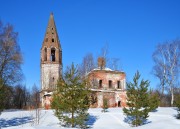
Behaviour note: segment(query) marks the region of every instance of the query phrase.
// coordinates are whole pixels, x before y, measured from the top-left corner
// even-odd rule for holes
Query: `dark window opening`
[[[53,31],[52,34],[54,34]]]
[[[54,62],[55,62],[55,49],[53,47],[51,50],[51,61]]]
[[[102,80],[99,80],[99,88],[102,88]]]
[[[44,51],[44,61],[47,61],[47,48],[45,48]]]
[[[52,29],[53,31],[53,28]]]
[[[117,87],[118,89],[121,88],[120,85],[120,81],[117,81]]]
[[[48,42],[48,38],[46,38],[46,42]]]
[[[121,101],[118,101],[118,107],[121,107]]]
[[[112,80],[109,80],[109,88],[112,88]]]
[[[52,42],[54,42],[54,39],[52,39]]]
[[[46,94],[45,93],[44,98],[49,97],[52,95],[50,94]]]

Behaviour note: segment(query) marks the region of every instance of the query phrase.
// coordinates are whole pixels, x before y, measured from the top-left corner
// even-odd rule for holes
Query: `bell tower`
[[[42,106],[47,106],[46,101],[51,100],[51,96],[54,90],[56,90],[56,84],[58,79],[62,77],[62,51],[58,35],[55,23],[53,14],[51,12],[50,16],[44,39],[43,42],[41,50],[41,88],[41,96]]]

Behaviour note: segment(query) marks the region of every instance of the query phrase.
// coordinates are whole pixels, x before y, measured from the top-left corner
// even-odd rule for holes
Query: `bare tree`
[[[120,60],[119,58],[110,58],[109,61],[109,67],[114,70],[119,70],[120,68],[119,64]]]
[[[0,78],[3,79],[3,83],[6,84],[13,84],[16,82],[17,82],[22,79],[22,70],[21,72],[22,56],[21,51],[17,41],[18,32],[14,32],[13,26],[9,24],[8,24],[4,26],[1,23],[0,30]]]
[[[38,108],[39,108],[40,98],[40,91],[36,84],[35,83],[32,87],[31,98],[31,104],[35,109]]]
[[[18,85],[14,87],[13,96],[14,104],[15,108],[22,109],[22,108],[26,108],[27,106],[27,102],[28,102],[30,98],[30,94],[28,90],[27,90],[25,86],[19,85]]]
[[[105,44],[104,48],[103,46],[100,53],[100,56],[98,57],[103,57],[105,61],[105,67],[108,67],[114,70],[119,70],[120,68],[120,64],[119,66],[120,59],[118,58],[112,58],[108,57],[109,52],[109,48],[108,44]]]
[[[0,101],[1,107],[4,107],[5,107],[6,103],[5,98],[7,98],[6,92],[10,93],[9,88],[7,87],[14,85],[22,79],[22,73],[21,69],[22,59],[22,55],[17,40],[18,36],[18,32],[14,32],[13,26],[9,24],[3,25],[3,24],[0,20],[0,91],[1,89],[0,96]],[[3,108],[1,108],[2,111]]]
[[[103,57],[105,61],[105,68],[106,66],[109,62],[108,54],[109,52],[109,48],[108,44],[105,44],[105,46],[101,48],[100,57]]]
[[[78,70],[83,77],[85,75],[93,69],[95,68],[95,63],[94,58],[92,53],[89,53],[85,55],[80,66],[79,65]]]
[[[33,121],[35,125],[38,125],[40,121],[41,111],[40,107],[39,109],[40,101],[40,91],[36,84],[34,84],[32,88],[31,98],[32,104],[33,108],[34,106],[35,112],[35,116],[34,121]]]
[[[96,60],[95,59],[92,53],[90,53],[86,54],[83,58],[82,63],[79,65],[78,70],[80,72],[81,76],[83,76],[87,74],[93,69],[97,67],[98,61]],[[107,43],[103,48],[102,46],[102,48],[99,55],[98,56],[98,60],[99,58],[103,59],[103,67],[105,68],[106,66],[115,70],[118,70],[119,68],[119,59],[117,58],[109,58],[108,55],[109,48]]]
[[[160,92],[160,96],[161,100],[163,99],[164,95],[165,88],[166,84],[167,73],[167,69],[165,56],[165,52],[164,50],[165,44],[159,44],[156,49],[154,53],[153,54],[153,59],[155,64],[153,68],[153,74],[158,78],[160,82],[159,86]]]
[[[174,89],[178,80],[178,78],[180,67],[180,40],[176,40],[171,42],[166,42],[163,44],[159,44],[156,49],[154,53],[153,54],[153,59],[155,63],[154,67],[153,68],[153,73],[160,81],[161,93],[163,96],[165,89],[170,91],[171,97],[171,106],[173,105],[174,99]]]

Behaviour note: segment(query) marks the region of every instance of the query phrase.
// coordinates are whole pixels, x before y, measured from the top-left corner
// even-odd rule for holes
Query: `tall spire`
[[[45,35],[43,42],[43,44],[41,50],[41,59],[42,63],[58,63],[62,64],[62,51],[58,35],[54,19],[53,13],[51,13],[50,16],[48,23],[48,24]]]
[[[53,12],[52,14],[51,12],[48,24],[46,31],[45,37],[43,42],[43,46],[45,46],[49,47],[53,46],[60,49],[61,51],[61,48],[59,39],[55,23],[54,18]]]
[[[51,12],[48,24],[48,27],[55,27],[56,28],[55,24],[54,19],[53,13]]]

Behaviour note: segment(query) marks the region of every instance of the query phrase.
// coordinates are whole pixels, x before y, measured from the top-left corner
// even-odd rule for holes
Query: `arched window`
[[[54,42],[54,38],[52,38],[52,42]]]
[[[55,62],[55,48],[51,48],[51,61],[54,62]]]
[[[47,48],[45,48],[44,51],[44,61],[47,61]]]

